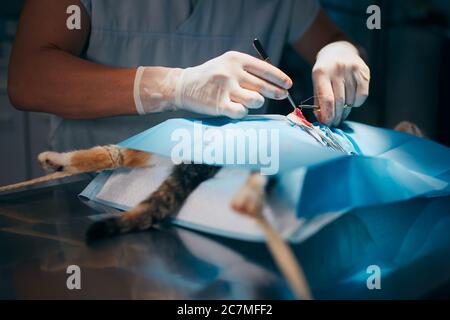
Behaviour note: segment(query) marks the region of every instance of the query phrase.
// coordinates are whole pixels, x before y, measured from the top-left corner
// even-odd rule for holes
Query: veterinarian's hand
[[[286,90],[292,86],[292,80],[279,69],[261,60],[246,54],[237,52],[228,52],[199,66],[183,70],[179,76],[176,86],[175,97],[175,103],[177,107],[200,113],[211,115],[223,115],[233,118],[241,118],[248,114],[248,109],[254,109],[262,107],[264,103],[264,97],[275,99],[284,99],[288,95]]]
[[[312,74],[314,86],[315,104],[320,107],[320,111],[315,112],[316,117],[320,122],[332,126],[338,126],[349,114],[351,109],[344,106],[354,107],[358,107],[362,105],[366,99],[369,93],[370,71],[368,67],[358,54],[358,50],[351,43],[344,41],[339,41],[330,44],[322,48],[317,55],[316,63],[314,65]]]
[[[228,52],[199,66],[183,69],[175,69],[156,67],[142,67],[138,68],[134,85],[134,99],[138,113],[143,114],[178,109],[183,109],[207,115],[223,115],[232,118],[241,118],[248,114],[248,109],[254,109],[262,107],[264,103],[264,97],[281,100],[287,98],[287,91],[292,85],[292,80],[280,70],[268,63],[247,54],[236,52]]]

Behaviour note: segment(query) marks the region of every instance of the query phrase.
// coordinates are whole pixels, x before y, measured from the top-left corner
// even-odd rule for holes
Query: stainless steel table
[[[291,299],[292,295],[273,262],[264,244],[245,242],[202,234],[166,224],[146,232],[135,233],[103,241],[91,246],[84,244],[84,233],[90,222],[89,216],[113,210],[106,207],[90,207],[77,198],[77,194],[89,183],[90,177],[64,179],[61,183],[36,187],[0,196],[0,298],[19,299],[254,299]],[[386,206],[352,211],[329,225],[302,244],[294,246],[295,253],[302,263],[316,299],[340,299],[448,297],[450,290],[450,237],[441,234],[442,247],[426,251],[416,257],[409,257],[407,253],[415,248],[405,249],[405,242],[411,241],[412,224],[434,214],[432,218],[423,220],[432,225],[426,231],[426,242],[437,232],[450,231],[450,197],[433,199],[418,199]],[[366,285],[366,267],[373,264],[381,265],[383,272],[382,290],[369,290]],[[81,290],[67,290],[66,283],[68,276],[66,270],[70,264],[81,267]],[[374,215],[382,224],[371,222]],[[424,210],[435,205],[440,210]]]

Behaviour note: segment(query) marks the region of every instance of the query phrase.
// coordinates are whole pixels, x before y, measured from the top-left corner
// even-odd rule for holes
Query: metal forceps
[[[318,112],[320,112],[320,106],[312,104],[304,104],[304,102],[306,102],[310,100],[311,99],[321,97],[316,95],[315,95],[301,102],[299,106],[300,109],[313,109],[313,111]],[[354,106],[348,104],[344,104],[343,108],[346,109],[350,109]]]

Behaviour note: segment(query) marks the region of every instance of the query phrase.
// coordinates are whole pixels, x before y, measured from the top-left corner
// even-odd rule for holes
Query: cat
[[[186,198],[202,182],[214,176],[220,168],[212,166],[192,164],[181,164],[173,167],[171,174],[162,182],[158,189],[134,208],[117,217],[111,217],[93,223],[87,230],[86,237],[87,242],[99,239],[137,230],[144,230],[149,228],[155,223],[164,219],[177,212]],[[152,154],[141,151],[123,148],[113,145],[99,146],[85,150],[79,150],[65,153],[49,152],[42,153],[37,157],[43,169],[76,174],[86,172],[93,172],[123,167],[130,168],[140,168],[152,166]]]
[[[155,191],[135,207],[119,215],[94,222],[87,230],[86,238],[88,242],[129,232],[149,229],[156,223],[177,214],[185,201],[194,190],[203,182],[214,177],[222,167],[200,164],[181,164],[174,166],[170,174]],[[7,187],[0,188],[3,191],[44,181],[69,175],[82,173],[116,169],[121,167],[132,168],[143,168],[158,165],[152,162],[153,154],[137,150],[124,148],[112,145],[94,147],[90,149],[61,153],[48,151],[39,154],[38,159],[42,167],[48,171],[54,171],[57,175],[53,177],[52,175]],[[244,184],[232,200],[230,205],[237,212],[253,217],[260,215],[264,207],[266,195],[276,178],[261,176],[258,171],[252,171]],[[403,121],[396,126],[395,130],[405,132],[420,137],[426,136],[418,126],[408,121]]]

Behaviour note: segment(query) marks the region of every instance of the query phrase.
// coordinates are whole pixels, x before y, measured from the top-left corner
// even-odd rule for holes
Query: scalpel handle
[[[259,40],[260,39],[255,38],[253,42],[253,46],[256,51],[259,55],[261,59],[269,63],[271,63],[270,59],[268,56],[261,43]]]
[[[258,53],[262,60],[271,64],[272,64],[271,61],[258,38],[255,38],[253,42],[253,46],[257,53]],[[287,98],[293,108],[296,109],[297,106],[294,101],[289,91],[290,90],[287,90],[288,96],[287,94]]]

